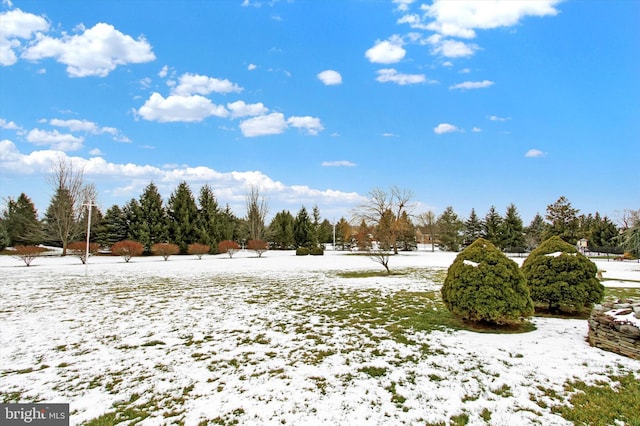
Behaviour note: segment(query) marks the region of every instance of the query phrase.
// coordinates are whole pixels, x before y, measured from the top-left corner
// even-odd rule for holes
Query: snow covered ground
[[[91,257],[87,275],[78,258],[41,257],[29,267],[9,256],[0,256],[0,392],[5,401],[69,402],[72,408],[71,424],[79,424],[126,406],[151,414],[141,424],[168,424],[180,421],[192,426],[204,421],[249,424],[390,424],[418,424],[448,422],[453,416],[466,415],[470,424],[484,424],[488,412],[493,425],[568,423],[533,400],[545,401],[545,388],[561,392],[566,380],[607,380],[607,375],[632,371],[640,375],[640,362],[590,347],[586,342],[587,320],[533,318],[537,330],[521,334],[491,334],[446,330],[412,332],[406,341],[394,337],[387,326],[348,313],[354,302],[380,304],[395,294],[420,294],[438,291],[442,274],[455,258],[453,253],[411,252],[391,258],[390,268],[409,271],[403,275],[366,278],[341,278],[337,272],[382,269],[367,257],[328,251],[322,256],[296,257],[293,252],[267,252],[261,259],[249,252],[203,257],[202,261],[190,256],[135,258],[128,264],[118,257]],[[640,263],[596,261],[605,278],[618,279],[604,282],[608,286],[640,287]]]

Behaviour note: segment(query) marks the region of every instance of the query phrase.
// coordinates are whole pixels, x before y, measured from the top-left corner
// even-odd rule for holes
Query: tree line
[[[267,241],[272,249],[312,248],[335,242],[337,249],[381,250],[389,253],[415,249],[418,243],[431,243],[432,250],[438,245],[441,250],[460,251],[481,237],[505,252],[522,252],[531,250],[550,237],[557,236],[574,246],[582,237],[587,240],[591,251],[621,253],[625,250],[640,256],[640,211],[625,210],[620,228],[607,217],[599,214],[580,214],[564,196],[547,206],[545,218],[538,213],[528,226],[524,226],[515,204],[510,204],[502,216],[493,205],[482,218],[473,208],[467,218],[461,218],[450,205],[438,217],[431,211],[414,214],[413,192],[395,187],[370,190],[366,201],[352,210],[350,218],[342,217],[334,224],[322,218],[318,207],[314,205],[310,213],[303,205],[295,216],[285,209],[276,213],[270,223],[265,222],[270,209],[259,188],[251,187],[246,197],[246,212],[244,217],[237,217],[228,205],[220,206],[211,187],[205,184],[195,196],[186,182],[181,182],[164,202],[154,182],[150,182],[138,198],[133,198],[123,205],[113,205],[103,214],[99,208],[91,208],[91,241],[107,248],[124,239],[141,242],[147,254],[156,243],[171,243],[177,245],[182,253],[187,253],[190,244],[208,245],[214,253],[220,241],[235,241],[243,245],[251,241]],[[74,170],[73,164],[61,161],[54,166],[50,182],[54,192],[43,218],[39,219],[33,202],[24,192],[15,199],[9,198],[0,218],[0,247],[44,244],[62,247],[64,255],[70,242],[85,240],[88,217],[88,201],[97,199],[95,187],[83,184],[82,171]]]

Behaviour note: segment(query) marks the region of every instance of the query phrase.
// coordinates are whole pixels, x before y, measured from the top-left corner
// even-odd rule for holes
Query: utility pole
[[[89,258],[90,240],[91,219],[92,213],[92,207],[95,205],[92,200],[90,200],[83,205],[88,207],[88,216],[86,242],[85,265],[85,277],[88,276],[88,262]]]

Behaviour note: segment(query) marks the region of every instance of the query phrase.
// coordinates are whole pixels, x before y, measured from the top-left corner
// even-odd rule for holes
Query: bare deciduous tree
[[[86,212],[85,204],[96,199],[97,192],[94,184],[85,184],[83,178],[85,172],[82,168],[78,169],[71,161],[60,156],[53,165],[48,181],[54,191],[51,201],[46,213],[46,228],[49,235],[62,243],[63,256],[67,254],[68,243],[73,240],[81,233],[85,226]]]
[[[247,218],[246,219],[248,227],[250,240],[259,240],[263,239],[265,230],[265,219],[268,213],[268,205],[264,197],[260,193],[259,188],[252,186],[249,193],[246,197]]]
[[[414,206],[411,202],[413,195],[412,191],[393,186],[386,191],[379,188],[375,188],[369,192],[369,200],[365,203],[358,206],[354,212],[355,222],[363,220],[369,225],[373,227],[376,231],[375,237],[378,242],[393,249],[394,254],[398,254],[397,239],[403,225],[401,218],[404,213],[410,214]]]
[[[425,233],[426,231],[429,235],[431,243],[431,251],[434,252],[435,250],[435,232],[436,216],[433,211],[429,210],[429,211],[422,213],[418,216],[418,223],[424,230]]]

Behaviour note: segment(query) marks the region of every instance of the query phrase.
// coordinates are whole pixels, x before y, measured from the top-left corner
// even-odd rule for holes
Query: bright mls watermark
[[[9,403],[11,404],[2,403],[0,406],[0,425],[5,426],[20,425],[57,426],[69,426],[69,403],[57,403],[53,404],[41,403]]]

